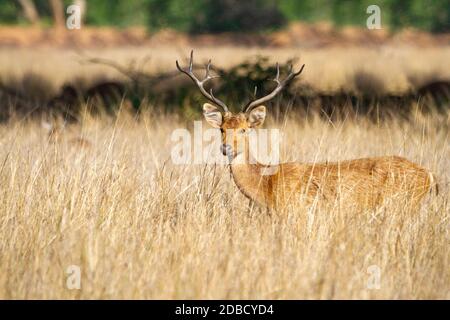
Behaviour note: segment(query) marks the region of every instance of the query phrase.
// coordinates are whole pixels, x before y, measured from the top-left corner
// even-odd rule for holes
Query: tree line
[[[286,0],[126,0],[8,0],[0,2],[0,24],[20,24],[59,25],[63,23],[65,13],[64,8],[71,4],[80,4],[85,10],[84,20],[87,25],[110,25],[122,27],[145,25],[151,30],[171,28],[185,32],[197,33],[269,31],[282,27],[290,21],[304,21],[308,22],[329,21],[338,26],[347,25],[365,26],[368,15],[365,11],[369,5],[376,4],[381,8],[382,25],[395,30],[406,27],[413,27],[432,32],[450,32],[450,7],[447,0]]]

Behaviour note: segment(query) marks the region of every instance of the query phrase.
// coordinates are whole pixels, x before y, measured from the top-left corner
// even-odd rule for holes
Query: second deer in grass
[[[86,149],[91,148],[92,144],[89,140],[83,137],[78,133],[74,132],[71,130],[67,129],[65,123],[62,124],[57,121],[53,122],[41,121],[41,127],[47,131],[48,141],[54,144],[59,144],[63,142],[69,145],[70,147]]]
[[[349,204],[364,208],[374,208],[380,205],[389,198],[400,196],[411,201],[411,204],[417,204],[431,188],[434,184],[433,175],[425,169],[416,164],[398,156],[388,156],[358,159],[328,163],[303,163],[293,162],[270,166],[259,163],[253,159],[249,146],[249,132],[261,126],[266,118],[266,108],[262,104],[275,97],[289,82],[303,71],[303,67],[297,72],[293,72],[291,67],[289,74],[284,80],[280,80],[280,72],[277,64],[277,74],[274,80],[277,84],[276,88],[268,95],[250,102],[237,114],[231,113],[225,103],[214,97],[211,89],[209,93],[204,89],[204,84],[215,77],[210,74],[210,61],[206,67],[206,77],[200,81],[193,72],[193,52],[187,70],[182,69],[177,61],[176,65],[179,70],[190,77],[198,87],[201,92],[212,104],[206,102],[203,106],[204,117],[208,123],[222,132],[222,153],[230,158],[230,168],[234,181],[241,192],[246,196],[261,205],[272,209],[281,208],[302,198],[308,203],[316,201],[332,203],[337,200],[344,201]]]

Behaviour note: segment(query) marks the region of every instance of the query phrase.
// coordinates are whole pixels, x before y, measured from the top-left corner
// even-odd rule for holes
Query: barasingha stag
[[[203,104],[204,117],[210,125],[221,130],[222,134],[221,152],[230,159],[230,171],[237,186],[244,195],[257,203],[270,209],[279,209],[302,198],[308,203],[344,201],[345,203],[363,208],[376,208],[389,199],[396,201],[411,201],[410,204],[417,205],[435,184],[433,175],[422,167],[399,156],[385,156],[324,163],[308,163],[292,162],[275,165],[260,164],[254,157],[249,146],[249,132],[261,126],[266,118],[266,108],[263,104],[272,99],[283,90],[288,83],[303,71],[304,64],[298,72],[294,72],[291,66],[288,76],[281,81],[279,66],[274,80],[278,86],[269,94],[249,102],[236,114],[230,112],[226,104],[213,95],[212,89],[208,92],[204,87],[205,83],[214,78],[210,73],[211,61],[206,65],[206,77],[200,81],[193,72],[193,52],[191,52],[190,62],[187,69],[182,69],[177,60],[176,65],[178,70],[190,77],[197,86],[205,98],[212,102]]]

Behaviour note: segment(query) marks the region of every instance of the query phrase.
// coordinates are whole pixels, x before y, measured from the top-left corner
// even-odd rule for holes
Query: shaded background
[[[52,112],[76,121],[82,107],[86,107],[94,113],[114,113],[120,105],[136,113],[149,107],[159,110],[178,111],[188,117],[198,117],[198,106],[203,100],[194,86],[174,69],[174,60],[179,59],[185,63],[191,48],[196,50],[195,67],[199,73],[209,57],[213,60],[213,70],[222,77],[212,84],[219,97],[238,108],[253,96],[255,87],[259,96],[272,89],[275,62],[280,62],[285,73],[290,65],[307,64],[305,71],[274,103],[277,110],[289,107],[305,112],[314,111],[336,117],[350,113],[375,117],[398,114],[404,117],[419,104],[421,110],[441,111],[448,109],[450,71],[448,67],[450,42],[449,23],[450,6],[446,0],[397,0],[369,1],[219,0],[135,0],[125,1],[77,0],[73,1],[51,0],[13,0],[0,2],[0,92],[1,98],[0,120],[7,120],[14,114],[29,116]],[[66,7],[75,3],[82,8],[82,26],[80,30],[67,30],[66,25]],[[381,9],[382,30],[370,30],[366,27],[367,7],[376,3]]]
[[[229,0],[130,0],[126,1],[116,0],[107,1],[101,0],[68,1],[28,0],[17,1],[1,1],[0,6],[0,23],[5,24],[15,24],[26,25],[30,23],[37,23],[47,26],[55,23],[55,16],[62,15],[61,7],[73,4],[84,4],[87,8],[85,18],[86,24],[100,26],[108,25],[117,27],[146,26],[150,30],[157,30],[163,28],[172,28],[182,31],[196,33],[233,31],[246,32],[253,31],[272,30],[283,26],[292,21],[304,21],[308,22],[325,21],[332,21],[336,26],[349,25],[364,25],[367,17],[361,14],[370,5],[375,4],[382,7],[384,24],[394,29],[413,27],[423,30],[434,32],[448,32],[450,7],[447,0],[383,0],[377,1],[363,0],[359,1],[321,0],[251,0],[247,1]]]

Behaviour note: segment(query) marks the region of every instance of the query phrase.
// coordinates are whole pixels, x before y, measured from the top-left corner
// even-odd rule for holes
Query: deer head
[[[258,99],[251,100],[243,107],[239,113],[234,113],[230,112],[226,104],[215,97],[211,88],[209,92],[203,86],[210,80],[219,77],[211,75],[211,60],[207,63],[205,76],[203,80],[199,80],[193,72],[193,51],[191,51],[189,65],[187,69],[182,69],[176,60],[176,66],[179,71],[187,75],[196,84],[203,96],[211,102],[203,104],[203,112],[205,119],[212,127],[220,129],[222,134],[222,142],[221,149],[222,153],[232,159],[248,147],[248,132],[259,127],[263,124],[266,116],[266,108],[263,104],[272,99],[285,88],[289,82],[303,71],[304,64],[298,72],[294,72],[291,64],[288,76],[284,79],[280,81],[280,69],[277,62],[277,73],[273,81],[277,83],[276,88],[269,94]]]

